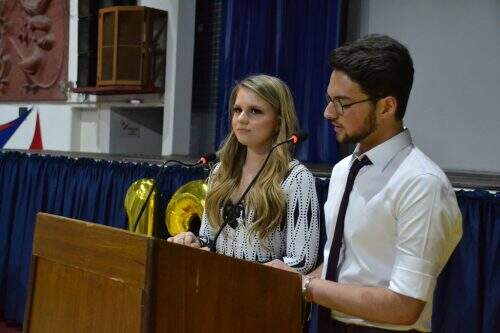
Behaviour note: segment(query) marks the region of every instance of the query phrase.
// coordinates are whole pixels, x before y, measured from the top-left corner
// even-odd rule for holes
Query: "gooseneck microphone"
[[[299,132],[292,134],[290,138],[282,142],[276,144],[271,148],[266,157],[262,165],[259,170],[245,190],[235,205],[234,203],[234,207],[238,206],[252,187],[256,181],[263,170],[270,157],[272,152],[278,147],[284,144],[291,143],[294,145],[304,142],[308,137],[308,133],[304,131],[299,131]],[[224,221],[215,235],[214,240],[210,242],[209,247],[210,247],[210,251],[215,252],[216,248],[216,243],[218,238],[220,234],[227,225],[230,219],[225,219]]]
[[[200,165],[205,165],[217,159],[215,153],[211,153],[207,154],[201,156],[199,160],[195,163],[186,163],[178,160],[172,159],[166,161],[161,165],[159,170],[152,182],[152,185],[144,202],[142,205],[140,210],[132,226],[132,230],[135,232],[140,219],[154,190],[162,172],[164,167],[169,163],[174,163],[189,167],[192,167]]]

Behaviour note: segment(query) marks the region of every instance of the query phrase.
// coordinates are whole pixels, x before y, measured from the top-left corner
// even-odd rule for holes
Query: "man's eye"
[[[344,104],[345,103],[342,103],[340,99],[334,99],[334,103],[335,103],[339,106],[343,108],[345,107]]]

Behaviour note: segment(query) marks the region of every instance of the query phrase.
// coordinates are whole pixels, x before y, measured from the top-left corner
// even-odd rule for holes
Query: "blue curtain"
[[[156,175],[158,167],[149,165],[57,157],[46,157],[16,153],[0,153],[0,314],[9,321],[20,324],[23,319],[36,212],[41,211],[86,220],[125,229],[127,222],[123,207],[123,198],[130,184],[135,180]],[[500,245],[500,195],[482,191],[467,192],[459,191],[457,197],[463,216],[464,236],[439,278],[434,298],[433,332],[500,332]],[[206,177],[206,171],[200,168],[192,169],[174,166],[166,168],[158,185],[161,195],[159,210],[164,211],[166,203],[176,189],[188,181]],[[328,188],[328,179],[316,178],[316,186],[321,207],[326,200]],[[327,235],[322,223],[320,241],[323,246]],[[314,315],[310,324],[310,332],[316,332]],[[160,236],[165,236],[166,232],[160,230]]]
[[[262,0],[248,1],[226,0],[223,4],[220,63],[216,143],[217,147],[226,136],[230,127],[228,109],[228,104],[230,92],[235,82],[250,74],[265,73],[279,77],[289,85],[293,93],[301,128],[309,133],[309,140],[301,144],[297,152],[297,157],[302,161],[332,163],[337,161],[337,147],[332,130],[322,115],[325,104],[325,93],[331,70],[328,64],[329,53],[343,42],[346,0],[291,1],[283,0]]]
[[[124,196],[131,183],[140,178],[153,178],[160,169],[156,166],[140,164],[100,161],[85,158],[77,159],[62,157],[45,157],[37,155],[28,155],[17,153],[0,153],[0,312],[6,320],[21,324],[23,319],[36,214],[41,211],[94,222],[119,228],[126,228],[127,221],[123,206]],[[176,189],[188,181],[206,177],[206,171],[200,168],[191,169],[175,166],[165,168],[158,185],[161,198],[158,204],[159,210],[163,212],[167,201]],[[159,236],[165,236],[166,232],[163,223],[156,223],[161,227]]]
[[[439,278],[434,297],[434,309],[432,327],[433,332],[455,332],[459,333],[474,332],[500,332],[500,193],[495,195],[488,192],[477,190],[473,192],[458,191],[457,197],[463,217],[463,238]]]

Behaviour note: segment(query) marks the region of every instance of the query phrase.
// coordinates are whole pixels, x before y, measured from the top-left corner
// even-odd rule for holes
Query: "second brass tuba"
[[[192,231],[197,235],[205,204],[205,200],[208,188],[208,185],[205,180],[195,180],[187,183],[182,186],[174,193],[167,206],[165,216],[165,221],[167,229],[170,235],[174,236],[182,232]]]

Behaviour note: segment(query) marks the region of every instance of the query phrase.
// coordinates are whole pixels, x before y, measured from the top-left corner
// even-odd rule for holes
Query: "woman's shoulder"
[[[208,179],[209,187],[211,187],[213,185],[214,175],[220,170],[221,166],[221,162],[217,162],[212,166],[210,171],[209,174]]]
[[[212,178],[213,175],[219,171],[220,171],[221,167],[221,162],[216,162],[218,163],[213,164],[210,168],[209,178]]]
[[[220,161],[216,163],[213,166],[211,171],[213,172],[211,173],[215,172],[221,167],[222,163]]]
[[[285,181],[292,180],[296,180],[294,181],[301,180],[305,180],[309,181],[314,179],[314,177],[310,170],[303,164],[299,161],[295,159],[293,159],[289,164],[289,170],[287,176],[285,177]]]

